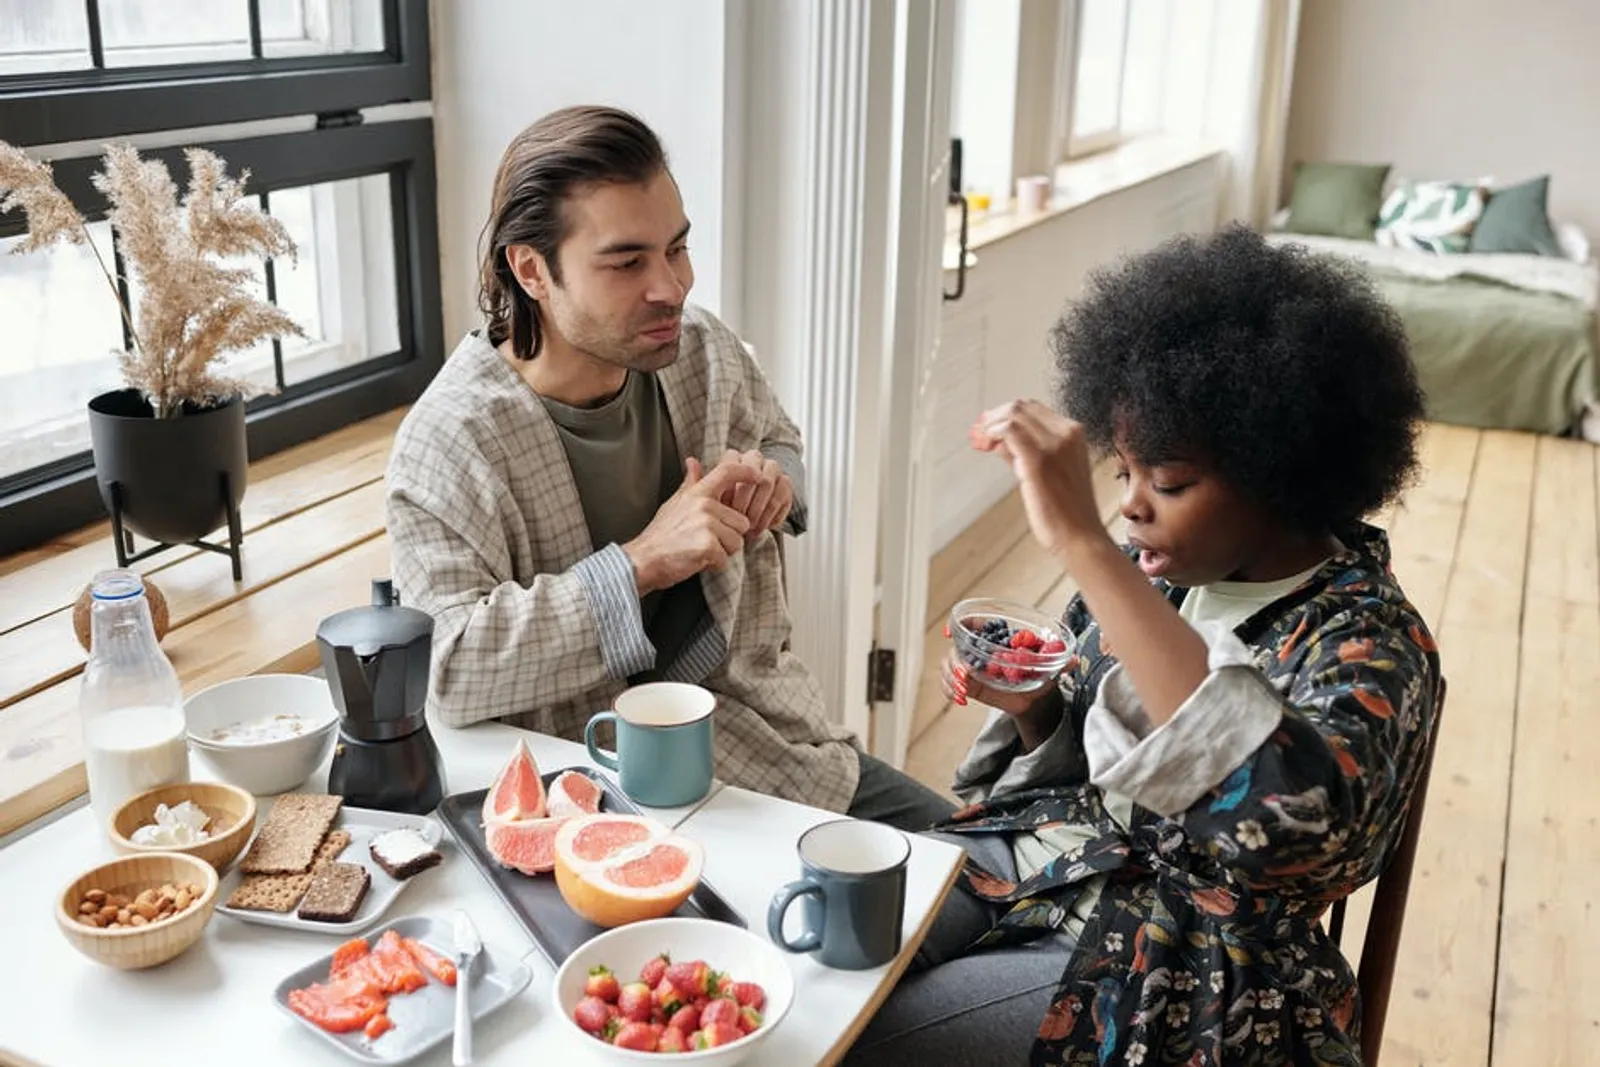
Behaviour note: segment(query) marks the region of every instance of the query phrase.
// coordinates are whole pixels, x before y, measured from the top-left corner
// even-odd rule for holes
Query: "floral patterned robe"
[[[1108,881],[1042,1021],[1032,1060],[1037,1064],[1211,1065],[1352,1067],[1359,1064],[1360,1009],[1353,971],[1318,922],[1328,906],[1379,875],[1398,841],[1432,728],[1439,677],[1436,645],[1389,569],[1386,536],[1366,525],[1341,536],[1345,548],[1297,590],[1251,617],[1234,632],[1254,654],[1253,665],[1282,702],[1282,720],[1266,742],[1189,809],[1165,818],[1139,806],[1126,833],[1106,814],[1100,789],[1088,782],[1088,762],[1058,779],[962,808],[940,830],[964,833],[1016,832],[1060,821],[1092,827],[1099,833],[1089,844],[1059,857],[1018,886],[968,863],[963,887],[1011,908],[977,946],[1032,940],[1064,925],[1073,898],[1087,879],[1104,872]],[[1080,639],[1080,662],[1063,684],[1067,724],[1080,732],[1100,681],[1114,663],[1080,597],[1073,599],[1062,621]],[[1176,605],[1187,591],[1156,582]]]

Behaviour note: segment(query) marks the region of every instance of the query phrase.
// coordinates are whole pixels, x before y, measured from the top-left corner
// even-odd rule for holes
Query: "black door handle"
[[[959,300],[965,292],[967,259],[968,253],[969,204],[962,192],[962,143],[960,138],[952,138],[950,153],[950,183],[947,204],[960,207],[957,274],[955,289],[941,291],[945,302]]]

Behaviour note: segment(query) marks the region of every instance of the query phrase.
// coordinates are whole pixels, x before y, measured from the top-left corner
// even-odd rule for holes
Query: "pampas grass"
[[[28,218],[29,234],[16,252],[32,251],[58,243],[89,244],[134,340],[132,348],[117,355],[125,382],[143,394],[158,418],[178,417],[187,405],[203,408],[259,389],[225,373],[220,357],[270,338],[304,333],[278,306],[250,295],[251,269],[226,265],[227,259],[293,257],[296,248],[282,224],[244,199],[248,171],[236,179],[228,177],[223,159],[200,148],[185,150],[190,179],[181,203],[168,169],[158,161],[142,159],[130,145],[110,145],[104,156],[104,168],[91,179],[110,204],[108,220],[118,236],[123,259],[142,290],[135,315],[123,301],[114,276],[89,237],[84,218],[55,184],[50,165],[30,159],[10,144],[0,140],[0,214],[20,207]]]

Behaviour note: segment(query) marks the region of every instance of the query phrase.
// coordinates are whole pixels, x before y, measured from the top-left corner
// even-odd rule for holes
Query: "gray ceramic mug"
[[[909,839],[900,831],[882,824],[846,818],[822,823],[801,834],[798,845],[803,878],[784,887],[770,903],[768,919],[768,935],[776,943],[792,952],[816,952],[818,961],[829,967],[854,970],[868,969],[888,963],[900,952],[907,869],[911,848]],[[803,934],[791,941],[783,931],[785,914],[797,898],[802,900]]]
[[[660,682],[635,686],[616,697],[613,710],[598,713],[589,720],[585,730],[585,742],[591,760],[618,773],[622,791],[639,804],[654,807],[682,807],[705,798],[712,784],[714,759],[713,715],[717,698],[702,687],[682,683]],[[615,759],[598,748],[596,728],[607,720],[615,724],[616,736]]]

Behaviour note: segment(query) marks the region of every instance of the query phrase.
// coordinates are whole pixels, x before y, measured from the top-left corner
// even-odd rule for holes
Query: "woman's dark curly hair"
[[[1391,499],[1408,483],[1416,467],[1416,439],[1424,406],[1400,319],[1356,270],[1297,246],[1273,246],[1245,227],[1231,226],[1209,237],[1182,237],[1092,276],[1086,296],[1067,311],[1051,333],[1062,411],[1081,423],[1094,446],[1109,450],[1115,442],[1146,465],[1179,458],[1204,465],[1264,508],[1300,530],[1319,533],[1341,530]]]

